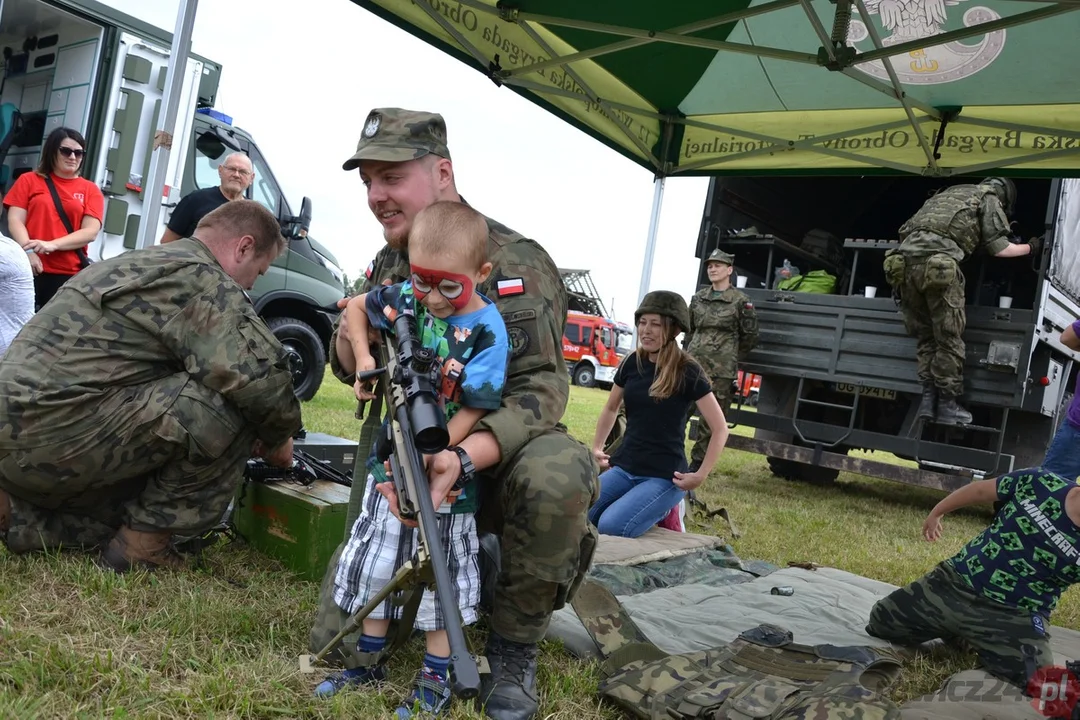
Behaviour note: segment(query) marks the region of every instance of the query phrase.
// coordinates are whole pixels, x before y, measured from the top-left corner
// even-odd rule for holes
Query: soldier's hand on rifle
[[[453,450],[445,450],[432,456],[428,469],[429,485],[434,508],[438,508],[448,496],[451,490],[461,475],[461,460]]]
[[[271,465],[278,467],[291,467],[293,459],[293,439],[290,437],[283,443],[276,448],[268,449],[260,440],[256,440],[253,445],[251,453],[252,457],[261,458]]]
[[[290,437],[279,446],[268,451],[262,452],[262,456],[265,461],[272,466],[286,468],[291,466],[293,461],[293,439]]]

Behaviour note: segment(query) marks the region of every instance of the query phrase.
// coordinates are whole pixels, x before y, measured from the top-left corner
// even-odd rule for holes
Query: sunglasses
[[[81,149],[75,149],[67,147],[60,147],[59,152],[65,157],[70,157],[74,156],[75,158],[80,159],[85,155],[85,151]]]

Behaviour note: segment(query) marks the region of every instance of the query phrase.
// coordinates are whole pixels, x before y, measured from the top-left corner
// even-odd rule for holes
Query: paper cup
[[[865,291],[865,298],[875,298],[876,296],[877,288],[874,286],[866,286]]]
[[[1012,304],[1013,298],[1009,296],[1001,296],[999,299],[999,308],[1006,309],[1011,308]]]
[[[738,288],[745,288],[748,280],[747,276],[743,276],[739,275],[736,280],[736,284]]]

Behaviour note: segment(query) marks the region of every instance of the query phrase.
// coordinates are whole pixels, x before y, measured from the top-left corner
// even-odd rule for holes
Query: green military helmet
[[[998,193],[1004,207],[1006,214],[1011,214],[1016,200],[1017,192],[1014,182],[1011,179],[1002,177],[989,177],[981,181],[980,185],[988,185],[1002,188],[1004,197],[1001,197],[1002,192]]]
[[[657,290],[646,294],[635,313],[635,323],[640,320],[642,314],[653,313],[670,318],[681,328],[682,332],[688,332],[690,325],[689,311],[686,302],[682,296],[672,291]]]

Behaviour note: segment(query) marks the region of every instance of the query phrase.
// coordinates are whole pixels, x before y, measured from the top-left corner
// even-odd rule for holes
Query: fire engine
[[[588,270],[570,269],[559,269],[567,290],[568,300],[568,311],[563,340],[563,354],[573,383],[585,387],[600,386],[610,390],[619,361],[631,350],[633,331],[631,326],[611,319],[592,281]]]
[[[569,310],[567,316],[563,339],[563,353],[574,384],[585,387],[601,386],[610,389],[619,363],[629,350],[632,331],[628,325],[578,311]]]

